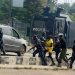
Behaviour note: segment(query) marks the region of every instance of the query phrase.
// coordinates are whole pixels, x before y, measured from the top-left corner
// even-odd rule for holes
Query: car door
[[[4,46],[3,44],[5,50],[8,51],[12,51],[12,47],[11,34],[11,28],[9,27],[2,27],[3,35],[3,42]]]
[[[20,37],[18,33],[15,29],[12,28],[12,34],[11,38],[12,42],[12,47],[14,51],[16,51],[20,50],[22,44],[21,43],[19,39],[20,39]]]

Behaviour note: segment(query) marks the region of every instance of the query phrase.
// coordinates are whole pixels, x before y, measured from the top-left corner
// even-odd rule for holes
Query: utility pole
[[[10,18],[9,17],[10,26],[13,27],[13,22],[12,11],[12,0],[10,0],[9,3],[10,7],[9,8],[9,16]]]

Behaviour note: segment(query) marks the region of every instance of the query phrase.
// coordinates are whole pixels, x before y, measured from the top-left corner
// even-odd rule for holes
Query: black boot
[[[7,54],[5,53],[7,52],[3,51],[3,55]]]

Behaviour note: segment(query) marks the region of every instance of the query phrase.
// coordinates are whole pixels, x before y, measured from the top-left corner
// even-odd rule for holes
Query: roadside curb
[[[52,66],[54,67],[50,66],[40,66],[28,65],[29,66],[25,65],[8,65],[4,64],[2,65],[1,63],[0,68],[1,69],[18,69],[16,70],[21,69],[26,69],[39,70],[71,70],[66,68],[68,67],[63,67],[65,66],[61,67]],[[74,70],[75,70],[75,69],[71,69]]]

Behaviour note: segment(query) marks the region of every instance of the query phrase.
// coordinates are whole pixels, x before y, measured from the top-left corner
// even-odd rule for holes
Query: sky
[[[58,3],[66,3],[64,2],[72,4],[75,2],[75,0],[58,0]]]

